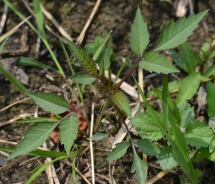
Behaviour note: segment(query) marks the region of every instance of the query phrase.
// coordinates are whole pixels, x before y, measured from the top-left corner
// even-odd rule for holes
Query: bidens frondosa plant
[[[55,161],[73,156],[71,150],[78,132],[78,120],[77,111],[91,104],[104,99],[108,100],[116,106],[117,113],[119,120],[123,122],[126,116],[128,117],[142,139],[137,141],[133,140],[126,124],[122,125],[127,129],[130,141],[116,144],[114,148],[107,158],[109,162],[120,158],[126,153],[129,146],[132,146],[134,157],[131,172],[136,174],[136,178],[141,184],[146,182],[147,176],[147,163],[142,160],[137,153],[137,148],[146,155],[155,156],[163,170],[170,170],[179,166],[186,176],[179,179],[184,182],[198,183],[198,179],[201,174],[199,170],[195,169],[193,163],[192,155],[200,150],[210,149],[205,157],[209,158],[214,161],[214,144],[212,140],[214,136],[214,119],[215,113],[214,102],[215,86],[209,81],[207,85],[207,90],[208,114],[211,118],[210,122],[211,128],[205,123],[194,119],[194,112],[187,100],[191,99],[196,93],[202,78],[201,74],[192,69],[187,69],[189,74],[180,84],[176,100],[173,100],[169,94],[167,74],[180,72],[167,58],[160,53],[161,51],[168,50],[183,44],[196,28],[208,10],[192,15],[187,18],[183,17],[175,22],[172,20],[166,25],[162,29],[157,46],[151,51],[144,53],[146,48],[149,43],[149,34],[147,29],[147,25],[144,21],[139,8],[138,7],[133,25],[131,26],[130,47],[139,59],[130,70],[126,76],[118,83],[112,83],[110,78],[105,75],[105,71],[109,69],[112,50],[106,43],[110,36],[110,33],[102,40],[92,59],[84,49],[79,48],[76,44],[67,39],[68,46],[72,54],[78,61],[82,68],[83,72],[77,74],[72,77],[75,81],[85,84],[97,81],[97,87],[101,89],[105,95],[71,111],[70,105],[65,99],[54,94],[35,93],[25,92],[29,96],[41,107],[54,114],[60,114],[68,111],[66,116],[53,122],[46,122],[36,123],[29,128],[24,135],[24,137],[19,143],[16,148],[8,158],[8,160],[31,152],[38,148],[49,136],[52,131],[59,125],[59,131],[61,144],[64,144],[66,155],[59,157]],[[138,67],[150,72],[163,73],[164,75],[162,89],[156,92],[157,97],[162,101],[162,112],[158,112],[152,109],[145,97],[138,83],[134,78],[135,83],[147,109],[145,113],[139,112],[132,116],[128,99],[120,87],[121,83]],[[168,141],[166,145],[158,146],[154,143],[164,138]],[[48,165],[47,163],[40,171],[41,173]],[[98,65],[100,69],[98,72]]]

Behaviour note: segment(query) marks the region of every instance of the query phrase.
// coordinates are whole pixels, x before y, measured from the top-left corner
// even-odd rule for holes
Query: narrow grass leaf
[[[94,55],[93,56],[93,60],[96,61],[98,57],[101,53],[106,43],[110,36],[111,32],[109,32],[104,39],[100,45],[97,49]]]
[[[49,66],[35,60],[30,58],[24,57],[19,57],[18,61],[16,63],[17,65],[26,66],[31,66],[41,68],[45,69],[44,68],[50,69],[54,71],[58,71],[54,69],[55,68],[49,67]]]
[[[174,21],[172,19],[169,24],[163,26],[162,31],[159,39],[158,44],[154,51],[157,51],[170,49],[176,47],[186,41],[187,39],[198,26],[198,24],[202,19],[208,11],[209,10],[205,10],[205,11],[199,13],[195,15],[195,14],[190,16],[187,18],[185,18],[185,16],[181,18],[176,22],[174,24]]]
[[[180,103],[186,102],[185,101],[190,99],[194,96],[198,89],[200,82],[200,74],[198,73],[194,73],[192,74],[191,74],[184,79],[183,80],[179,89],[177,97],[177,101],[178,105]]]
[[[146,171],[146,170],[148,167],[146,163],[142,160],[139,157],[135,151],[134,156],[133,162],[131,170],[132,173],[136,171],[136,178],[139,182],[140,184],[144,184],[146,181],[147,176]]]
[[[156,144],[154,144],[150,141],[146,139],[142,139],[144,140],[140,140],[135,143],[135,144],[144,154],[149,155],[151,156],[156,155],[160,152],[159,148],[154,145]]]
[[[136,14],[133,25],[131,27],[131,35],[129,40],[130,42],[130,46],[133,51],[137,56],[141,58],[144,51],[149,42],[149,34],[147,29],[147,25],[144,21],[142,16],[141,13],[140,9],[138,8],[136,12]]]
[[[6,38],[1,41],[3,42],[0,42],[0,55],[5,45],[8,40],[8,38]],[[0,38],[1,40],[1,36]]]
[[[45,123],[38,123],[33,125],[29,127],[29,129],[25,132],[24,137],[17,145],[17,147],[15,151],[11,153],[7,159],[8,160],[9,160],[18,156],[27,154],[28,153],[32,151],[37,149],[40,146],[46,141],[50,134],[54,129],[57,126],[58,122],[47,122]]]
[[[114,102],[120,110],[124,111],[129,117],[133,117],[132,116],[128,100],[125,94],[120,90],[117,90],[113,92],[114,93],[110,95],[110,100],[111,98],[112,102]]]
[[[99,78],[96,67],[96,63],[92,60],[86,52],[86,51],[80,48],[73,43],[73,42],[66,38],[68,45],[69,48],[73,56],[78,59],[81,66],[84,71],[85,72],[90,76],[92,77]]]
[[[148,52],[144,57],[144,61],[141,61],[139,65],[140,68],[147,70],[150,72],[162,73],[165,74],[179,72],[179,70],[172,65],[172,63],[163,56],[158,53],[152,52]]]
[[[168,146],[166,146],[160,149],[160,153],[157,156],[158,161],[160,165],[163,170],[168,170],[172,169],[177,166],[178,163],[177,162],[175,157],[173,153],[173,150]]]
[[[109,161],[116,160],[122,157],[126,153],[128,148],[130,145],[130,143],[126,142],[128,143],[120,143],[116,144],[116,146],[112,151],[107,157],[106,160]]]
[[[60,134],[61,144],[64,144],[64,147],[66,151],[67,155],[68,156],[69,156],[71,148],[73,144],[75,139],[76,139],[78,131],[78,117],[76,113],[74,112],[72,112],[71,116],[64,119],[60,122]]]
[[[202,74],[204,77],[212,77],[213,76],[214,78],[215,74],[215,66],[214,65],[210,67]]]
[[[59,96],[55,94],[49,94],[38,92],[40,93],[27,93],[28,97],[29,95],[34,101],[35,99],[36,104],[50,112],[54,113],[55,114],[59,114],[70,110],[70,106],[68,102],[62,97]]]
[[[214,135],[213,136],[213,132],[208,125],[207,127],[204,122],[196,121],[191,121],[186,128],[186,131],[185,136],[187,144],[188,144],[192,147],[196,147],[198,149],[202,147],[208,147]]]
[[[34,8],[34,10],[36,18],[37,25],[40,32],[43,38],[43,39],[47,40],[45,32],[44,27],[43,15],[40,7],[40,1],[36,0],[33,0]]]
[[[17,79],[6,70],[0,65],[0,70],[11,83],[12,85],[16,87],[19,91],[23,93],[27,93],[28,91]]]
[[[211,82],[207,82],[206,88],[207,94],[206,99],[208,106],[208,110],[207,110],[209,118],[210,117],[214,117],[215,115],[215,104],[214,106],[215,102],[215,85]]]
[[[95,81],[96,79],[94,77],[90,77],[90,76],[83,72],[78,72],[80,73],[77,73],[71,77],[71,80],[75,82],[75,83],[84,84],[89,84]]]

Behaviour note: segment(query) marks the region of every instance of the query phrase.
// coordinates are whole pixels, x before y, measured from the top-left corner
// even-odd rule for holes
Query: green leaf
[[[141,12],[139,8],[138,8],[136,12],[136,17],[135,15],[134,23],[131,27],[131,36],[129,40],[130,42],[130,46],[133,51],[137,56],[141,58],[144,51],[149,42],[149,36],[147,28],[147,24],[145,23],[141,14]]]
[[[178,109],[179,108],[181,118],[181,122],[180,127],[186,127],[190,122],[194,120],[195,113],[194,112],[194,111],[191,106],[186,100],[185,102],[178,104],[177,105]]]
[[[184,79],[183,80],[179,89],[177,97],[177,102],[178,104],[190,99],[194,96],[198,89],[200,82],[200,76],[199,72],[197,73],[195,73],[191,74]]]
[[[106,160],[109,161],[116,160],[122,157],[126,153],[128,148],[130,145],[131,144],[127,142],[125,143],[120,143],[116,144],[116,146],[112,151],[107,157]]]
[[[204,124],[206,123],[198,121],[194,121],[190,123],[189,123],[187,127],[186,126],[186,131],[185,136],[187,144],[188,144],[193,147],[195,146],[195,147],[199,149],[199,148],[204,147],[208,147],[209,144],[213,137],[213,131],[209,128],[210,127]]]
[[[69,48],[74,57],[76,57],[79,61],[80,65],[81,65],[83,70],[90,76],[92,77],[99,78],[96,67],[96,63],[92,60],[86,52],[85,50],[81,49],[68,39],[66,38],[68,45]]]
[[[6,39],[2,40],[2,43],[0,40],[0,55],[5,45],[8,40],[8,38],[4,38]],[[0,39],[1,41],[1,36]]]
[[[50,134],[58,124],[58,122],[48,122],[44,123],[38,123],[33,125],[29,127],[29,129],[25,132],[24,137],[17,145],[17,147],[15,151],[6,159],[9,160],[18,156],[27,154],[28,153],[36,149],[40,146],[46,141]]]
[[[215,66],[214,65],[210,67],[202,74],[202,75],[206,77],[212,77],[213,76],[214,78],[215,74]]]
[[[78,131],[78,117],[76,113],[74,112],[72,112],[71,116],[64,119],[60,122],[60,134],[61,144],[64,144],[64,147],[67,154],[67,156],[69,156],[71,148],[73,144],[75,139],[76,139]]]
[[[215,105],[214,107],[215,101],[215,85],[211,82],[207,82],[206,88],[207,94],[206,99],[208,106],[208,110],[207,110],[209,118],[210,117],[214,117],[215,115]]]
[[[148,167],[146,163],[140,159],[136,152],[134,153],[134,157],[132,166],[131,171],[132,173],[136,171],[136,178],[139,182],[140,184],[144,184],[146,181],[147,176],[146,171],[146,170]]]
[[[142,113],[140,114],[136,114],[131,120],[132,124],[138,132],[141,137],[145,139],[148,139],[152,141],[160,139],[164,136],[158,124],[160,122],[156,122],[152,117],[147,114]],[[162,123],[162,127],[164,128],[163,116],[161,114],[157,114],[160,119],[160,120]]]
[[[47,40],[45,32],[44,27],[43,15],[40,7],[40,1],[36,0],[33,0],[34,8],[34,10],[36,18],[37,25],[40,33],[43,38],[43,39]]]
[[[51,67],[49,67],[49,66],[35,60],[30,58],[24,57],[19,57],[18,61],[15,63],[18,65],[27,66],[31,66],[41,68],[45,68],[50,69],[56,71],[58,71]]]
[[[153,72],[166,74],[170,73],[179,72],[179,70],[172,65],[172,63],[163,56],[158,53],[150,52],[148,52],[144,57],[144,61],[140,61],[139,67],[143,69],[150,71],[148,72]]]
[[[176,22],[174,24],[174,21],[172,19],[169,24],[163,26],[162,31],[159,39],[158,44],[154,51],[165,50],[170,49],[176,47],[186,41],[187,39],[198,26],[198,24],[208,11],[209,10],[205,10],[205,11],[199,13],[195,15],[192,15],[187,18],[185,18],[185,16],[181,18]]]
[[[215,152],[215,136],[214,136],[209,145],[209,151],[211,154],[214,150]]]
[[[211,47],[212,45],[211,41],[208,41],[204,43],[199,52],[199,55],[202,60],[206,60],[204,61],[207,62],[211,59],[215,57],[215,51],[210,49],[213,47]]]
[[[210,150],[206,147],[200,147],[202,148],[198,149],[197,150],[195,153],[194,157],[192,159],[194,163],[198,162],[204,159],[207,159],[210,154],[209,151]]]
[[[21,92],[23,93],[27,93],[28,91],[17,79],[6,70],[0,65],[0,70],[5,76],[12,84],[14,86]]]
[[[162,169],[165,170],[169,170],[175,168],[177,165],[178,164],[175,157],[173,153],[173,150],[168,146],[166,146],[160,149],[160,153],[157,156],[158,162],[159,162]]]
[[[183,58],[186,68],[185,71],[189,74],[194,73],[195,71],[195,63],[193,51],[189,48],[188,44],[186,42],[181,45]]]
[[[103,139],[108,137],[108,134],[107,133],[103,134],[105,133],[96,132],[93,136],[88,139],[95,141],[99,141]]]
[[[210,127],[213,131],[214,133],[215,131],[215,117],[211,117],[209,120],[209,123],[208,123]]]
[[[176,64],[182,69],[187,72],[186,67],[185,61],[183,60],[182,56],[181,56],[176,52],[172,50],[168,50],[167,52]]]
[[[55,114],[59,114],[70,110],[70,106],[68,102],[63,98],[55,94],[49,94],[38,92],[40,93],[25,93],[29,96],[34,100],[35,100],[36,104],[37,104],[48,111],[49,111]]]
[[[98,57],[101,53],[105,45],[105,44],[109,38],[110,36],[110,32],[109,32],[104,39],[101,44],[96,51],[93,57],[93,60],[96,61]]]
[[[116,104],[119,109],[123,111],[130,117],[132,117],[132,116],[128,100],[125,94],[120,90],[118,90],[114,91],[110,96],[110,99]]]
[[[71,80],[77,83],[82,84],[89,84],[95,81],[95,78],[94,77],[90,77],[90,76],[83,72],[79,72],[77,73],[71,77]]]
[[[37,149],[39,150],[32,151],[28,153],[27,154],[27,155],[32,156],[47,157],[53,157],[51,158],[55,157],[59,157],[66,156],[66,153],[64,152],[59,152],[51,151],[41,150]],[[2,151],[12,152],[17,148],[15,147],[0,147],[1,152]]]
[[[144,154],[152,156],[155,155],[156,155],[161,151],[154,145],[156,144],[154,144],[150,141],[146,139],[142,139],[144,140],[140,140],[135,143],[135,144]]]

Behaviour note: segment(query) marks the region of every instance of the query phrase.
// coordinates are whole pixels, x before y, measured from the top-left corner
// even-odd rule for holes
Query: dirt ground
[[[146,1],[138,0],[111,0],[107,1],[103,0],[87,31],[81,46],[92,42],[98,36],[105,37],[108,32],[112,29],[112,47],[117,57],[118,56],[128,57],[129,64],[133,63],[137,60],[129,47],[129,41],[130,28],[134,18],[136,9],[139,6],[145,21],[147,22],[150,35],[150,48],[153,48],[157,42],[161,29],[164,23],[168,23],[172,18],[176,20],[173,3],[163,2],[156,0],[150,0]],[[70,101],[74,101],[69,91],[63,88],[64,80],[58,73],[31,67],[17,66],[16,61],[19,56],[35,58],[36,54],[37,35],[25,24],[14,34],[9,39],[2,53],[2,57],[7,69],[21,81],[31,92],[41,91],[46,93],[50,92],[67,97]],[[53,1],[47,0],[43,4],[47,9],[65,29],[72,38],[77,38],[81,32],[93,9],[96,1],[74,0],[57,0]],[[6,110],[0,112],[0,139],[5,141],[18,142],[30,124],[16,124],[14,119],[21,114],[27,113],[33,115],[36,110],[36,106],[33,100],[27,100],[12,106]],[[0,155],[0,184],[25,183],[32,174],[30,171],[44,163],[45,158],[38,158],[27,156],[21,156],[12,160],[7,162],[4,155]],[[212,0],[197,0],[194,5],[194,12],[197,13],[206,9],[211,9],[202,21],[199,27],[189,39],[188,42],[191,48],[197,52],[204,42],[215,38],[215,2]],[[109,138],[94,143],[95,153],[95,163],[96,183],[102,184],[109,183],[108,167],[108,163],[105,159],[109,152],[113,138],[112,134]],[[130,173],[132,161],[132,151],[128,149],[128,153],[121,160],[116,162],[116,166],[114,174],[117,183],[137,183],[134,174]],[[22,94],[9,83],[0,72],[0,109],[27,97]],[[57,162],[54,164],[60,183],[72,183],[72,178],[71,165],[68,166],[71,160]],[[59,42],[51,33],[47,31],[47,37],[67,76],[71,75],[64,55]],[[215,178],[214,174],[215,164],[208,161],[203,161],[197,165],[203,172],[201,183],[206,184],[215,183]],[[91,183],[90,170],[90,153],[88,149],[77,158],[81,172]],[[6,23],[3,32],[6,32],[19,23],[22,20],[9,9]],[[178,177],[181,171],[179,170],[168,174],[156,182],[157,184],[172,183],[180,183]],[[55,67],[54,63],[45,49],[45,45],[41,44],[38,60],[49,66]],[[152,86],[156,87],[161,81],[160,75],[157,75],[146,80],[145,92],[151,89]],[[11,1],[26,17],[30,15],[21,1]],[[39,176],[33,183],[37,183],[44,184],[48,183],[47,173],[43,172]],[[54,143],[50,138],[47,142],[49,149],[63,151],[63,146]],[[92,97],[97,94],[91,86],[87,91],[89,92],[84,95],[85,102],[92,100]],[[149,179],[155,176],[161,170],[155,167],[149,167],[148,174]],[[122,63],[120,59],[113,63],[113,73],[116,73]],[[84,138],[76,141],[76,144],[87,148],[88,141]],[[77,174],[77,183],[86,183],[81,175]],[[47,117],[50,115],[39,108],[39,116]],[[45,18],[45,24],[49,25],[55,32],[57,32],[54,26]],[[109,112],[106,119],[114,124],[114,119]],[[96,118],[101,110],[99,102],[96,106]],[[149,157],[148,162],[158,166],[153,157]],[[122,73],[121,77],[128,72],[129,68],[127,65]],[[2,14],[4,4],[1,0],[0,5],[0,14]],[[0,146],[12,146],[8,143],[4,144],[0,141]],[[26,50],[21,49],[24,44],[27,44]],[[134,85],[133,80],[128,79],[127,81]],[[90,113],[87,113],[87,119],[90,119]],[[35,23],[32,17],[30,22]],[[146,72],[144,77],[150,74]],[[54,80],[50,81],[50,75]],[[203,117],[206,113],[202,112]]]

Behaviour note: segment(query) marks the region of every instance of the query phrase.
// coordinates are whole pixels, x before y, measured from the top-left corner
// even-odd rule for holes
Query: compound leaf
[[[130,42],[130,46],[133,51],[138,57],[142,57],[142,54],[149,42],[149,36],[147,28],[147,24],[145,23],[141,14],[141,12],[139,8],[138,8],[136,12],[136,17],[135,15],[134,23],[131,27],[131,33]]]
[[[18,156],[26,154],[36,149],[40,146],[46,141],[50,134],[52,132],[59,122],[46,122],[44,123],[38,123],[31,126],[29,128],[24,135],[24,137],[17,145],[17,147],[7,159],[8,160],[9,160]]]
[[[186,131],[185,136],[187,144],[188,144],[193,147],[195,146],[195,147],[199,149],[199,148],[204,147],[208,147],[209,144],[213,137],[213,132],[208,125],[207,127],[204,122],[196,121],[192,121],[194,122],[189,123],[187,127],[186,126]]]
[[[198,73],[195,73],[191,74],[184,79],[183,80],[181,84],[178,92],[177,101],[178,104],[190,99],[194,96],[198,89],[200,81],[200,74]]]
[[[167,74],[169,73],[178,72],[180,71],[172,65],[172,63],[163,56],[158,53],[153,52],[149,52],[145,55],[144,60],[145,61],[141,61],[139,65],[140,68],[147,70],[150,72],[155,71],[153,72]]]
[[[66,151],[67,155],[68,156],[69,156],[71,148],[77,135],[78,131],[78,117],[76,113],[74,112],[72,112],[71,116],[64,119],[60,122],[60,135],[61,143],[64,144],[64,147]]]
[[[127,151],[127,149],[130,145],[130,143],[126,142],[128,143],[120,143],[116,144],[116,146],[112,151],[107,157],[106,160],[109,161],[116,160],[122,157]]]
[[[157,155],[158,161],[163,170],[168,170],[173,168],[177,166],[177,162],[174,156],[173,151],[170,147],[166,146],[160,149],[160,153]]]
[[[132,116],[128,100],[125,94],[120,90],[118,90],[114,91],[110,96],[110,99],[116,104],[119,109],[123,111],[130,117]]]
[[[208,11],[209,10],[205,10],[205,11],[199,13],[195,15],[195,14],[190,16],[187,18],[185,18],[185,16],[181,18],[176,22],[174,24],[174,21],[172,19],[169,24],[163,26],[162,31],[159,39],[158,44],[154,51],[165,50],[170,49],[176,47],[186,41],[187,39],[198,26],[198,24]]]
[[[36,104],[37,104],[41,107],[55,114],[59,114],[70,110],[70,106],[68,102],[62,97],[59,96],[55,94],[49,94],[38,92],[40,93],[25,93],[29,96],[34,100],[35,100]]]
[[[215,101],[215,85],[211,82],[207,82],[206,88],[207,94],[206,99],[208,106],[208,111],[207,109],[208,113],[208,116],[211,117],[215,116],[215,105],[214,107]]]
[[[146,170],[148,167],[146,163],[142,160],[139,157],[135,151],[134,156],[133,162],[131,170],[132,173],[136,171],[136,177],[140,184],[144,184],[146,180],[147,175],[146,174]]]
[[[82,49],[77,46],[73,42],[66,38],[69,48],[73,56],[79,60],[80,65],[81,65],[83,70],[90,76],[92,77],[99,78],[96,67],[96,63],[92,60],[86,52],[86,51]]]

